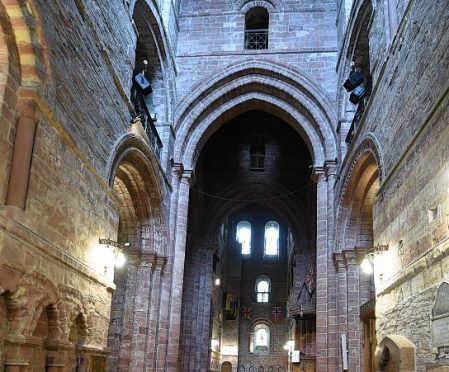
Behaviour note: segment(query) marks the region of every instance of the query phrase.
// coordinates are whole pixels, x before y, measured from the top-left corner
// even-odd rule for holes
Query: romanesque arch
[[[265,110],[279,117],[292,126],[308,145],[314,164],[323,165],[325,159],[337,159],[337,148],[335,135],[332,124],[335,118],[335,114],[331,104],[325,93],[316,88],[310,80],[297,72],[274,62],[260,62],[253,61],[231,66],[193,87],[191,95],[180,103],[177,111],[175,128],[177,135],[174,154],[175,161],[183,163],[185,168],[192,169],[201,149],[213,133],[225,122],[241,113],[251,109],[260,109]]]
[[[382,156],[374,136],[368,134],[355,151],[340,175],[344,181],[340,189],[336,192],[339,208],[337,212],[334,261],[339,272],[338,290],[342,297],[347,299],[347,303],[339,306],[338,312],[342,314],[357,320],[346,327],[350,328],[362,326],[361,332],[363,340],[357,338],[349,340],[349,360],[350,370],[364,362],[366,371],[375,371],[374,355],[376,344],[374,310],[375,304],[374,293],[374,281],[372,273],[365,273],[359,269],[359,265],[366,252],[374,247],[373,220],[373,208],[382,177],[383,171],[383,163]],[[361,307],[367,310],[360,311]],[[350,293],[348,288],[352,288]]]
[[[119,140],[110,159],[110,184],[117,196],[119,214],[118,241],[123,243],[128,262],[124,268],[115,270],[115,279],[117,287],[113,297],[109,336],[109,345],[112,350],[110,359],[111,367],[123,369],[150,368],[146,363],[154,363],[153,359],[147,359],[148,353],[155,352],[155,344],[158,327],[156,320],[159,316],[159,307],[160,303],[158,283],[166,258],[167,233],[166,228],[166,211],[164,205],[164,190],[161,185],[163,177],[152,152],[148,148],[137,136],[129,135]],[[140,331],[143,324],[148,331],[144,334]],[[139,319],[139,314],[144,314],[143,319]],[[127,336],[132,342],[126,341]],[[142,351],[142,345],[146,345]]]

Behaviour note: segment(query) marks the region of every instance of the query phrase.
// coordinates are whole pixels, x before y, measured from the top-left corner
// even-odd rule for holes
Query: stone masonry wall
[[[390,46],[385,45],[386,57],[378,60],[378,75],[373,82],[373,90],[364,119],[350,147],[349,154],[343,162],[342,175],[360,145],[368,133],[375,138],[379,147],[382,177],[373,212],[374,243],[388,244],[390,249],[380,258],[381,264],[376,265],[376,277],[378,341],[386,334],[403,334],[417,346],[418,371],[424,371],[426,364],[435,362],[431,354],[430,327],[430,314],[436,286],[447,277],[447,248],[449,206],[447,190],[449,170],[447,166],[449,133],[447,126],[449,115],[448,89],[449,73],[447,68],[449,36],[446,31],[449,23],[449,4],[444,1],[427,2],[410,1],[407,7],[402,1],[398,6],[398,15],[403,15],[397,33]],[[373,30],[383,28],[384,17],[378,16],[375,7],[373,21],[370,27],[370,52],[379,54],[382,49],[377,43],[383,42]],[[347,180],[342,179],[340,186]]]
[[[268,49],[252,51],[244,50],[244,32],[245,12],[241,10],[237,3],[217,1],[199,2],[190,0],[181,2],[180,29],[177,53],[177,62],[179,69],[177,84],[180,99],[186,96],[194,84],[229,65],[253,59],[277,61],[291,66],[310,78],[333,99],[336,91],[336,82],[334,69],[336,61],[336,49],[337,41],[335,25],[336,9],[333,1],[324,1],[312,2],[306,1],[284,2],[283,9],[278,2],[275,10],[269,9],[269,26]]]

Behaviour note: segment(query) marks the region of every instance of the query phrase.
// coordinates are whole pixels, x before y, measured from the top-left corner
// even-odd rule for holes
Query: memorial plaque
[[[449,356],[446,351],[449,347],[449,283],[443,282],[440,286],[437,292],[435,302],[432,310],[431,323],[431,335],[433,348],[437,350],[437,358],[448,358]]]

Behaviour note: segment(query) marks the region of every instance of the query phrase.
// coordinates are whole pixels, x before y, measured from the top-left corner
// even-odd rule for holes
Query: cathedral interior
[[[0,0],[0,372],[164,371],[169,372],[396,372],[449,372],[449,0]]]

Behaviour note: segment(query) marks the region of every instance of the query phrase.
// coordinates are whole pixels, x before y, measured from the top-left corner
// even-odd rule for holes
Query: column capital
[[[175,163],[172,159],[171,162],[171,168],[172,176],[175,178],[179,179],[181,178],[184,171],[184,167],[182,163]]]
[[[358,258],[356,252],[353,250],[343,250],[342,252],[345,265],[347,267],[350,265],[357,265],[358,261]]]
[[[163,271],[163,270],[165,267],[167,261],[167,257],[163,256],[157,256],[156,259],[154,269],[156,270]]]
[[[323,167],[327,178],[329,178],[331,176],[336,176],[338,165],[337,159],[330,160],[332,159],[327,159],[326,161],[325,159],[324,165]]]
[[[193,186],[196,182],[196,178],[195,174],[193,170],[185,170],[184,168],[184,172],[182,174],[181,182],[184,181],[188,182],[189,186]]]
[[[332,256],[335,268],[337,272],[341,271],[346,269],[346,265],[343,253],[341,252],[334,252]]]
[[[312,181],[316,183],[326,181],[326,177],[325,168],[324,166],[314,165],[312,167],[312,173],[311,177]]]

